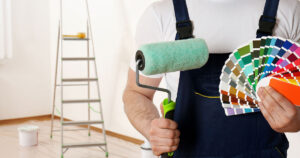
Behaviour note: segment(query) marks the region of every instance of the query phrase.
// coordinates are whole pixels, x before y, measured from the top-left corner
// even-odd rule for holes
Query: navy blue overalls
[[[178,124],[178,127],[181,133],[179,146],[173,156],[177,158],[228,158],[285,158],[287,155],[287,151],[289,144],[285,134],[278,133],[271,129],[267,122],[260,112],[250,114],[226,117],[218,97],[204,97],[207,96],[219,96],[218,86],[219,86],[221,70],[226,60],[229,56],[229,52],[222,54],[210,54],[207,64],[201,68],[193,70],[180,72],[180,77],[174,119]],[[174,7],[177,24],[176,22],[177,31],[176,40],[192,38],[192,24],[189,18],[188,12],[185,0],[173,0]],[[259,28],[257,32],[257,37],[272,35],[272,31],[276,22],[276,16],[279,0],[267,0],[263,14],[260,19],[259,24]],[[203,94],[202,97],[195,92]]]

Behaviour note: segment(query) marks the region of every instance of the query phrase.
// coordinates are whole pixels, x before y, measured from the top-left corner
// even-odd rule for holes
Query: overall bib
[[[222,54],[210,54],[207,64],[201,68],[193,70],[180,72],[179,84],[174,119],[178,124],[178,128],[181,132],[179,148],[174,152],[174,157],[179,158],[270,158],[285,158],[287,155],[287,150],[289,145],[285,134],[278,133],[271,129],[271,128],[260,112],[250,114],[226,117],[219,98],[219,92],[218,87],[221,79],[219,79],[223,65],[229,56],[229,52]],[[176,25],[177,31],[176,40],[192,38],[192,24],[189,18],[188,12],[185,0],[173,0],[174,8],[177,22]],[[272,35],[272,31],[276,22],[276,16],[279,0],[267,0],[263,14],[260,19],[259,24],[259,28],[257,32],[257,37]]]

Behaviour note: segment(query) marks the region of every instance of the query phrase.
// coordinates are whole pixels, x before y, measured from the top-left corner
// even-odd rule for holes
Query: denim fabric
[[[260,112],[251,114],[232,116],[226,117],[219,98],[207,98],[194,93],[197,92],[209,96],[219,96],[219,92],[218,87],[221,79],[219,79],[223,65],[229,56],[229,53],[225,54],[210,54],[209,60],[205,66],[199,69],[181,72],[180,75],[179,85],[176,103],[175,116],[175,120],[181,133],[179,146],[173,157],[187,158],[191,157],[204,158],[279,158],[286,157],[286,151],[289,145],[288,141],[285,135],[272,130],[267,122]],[[279,149],[283,153],[281,154],[275,149]]]

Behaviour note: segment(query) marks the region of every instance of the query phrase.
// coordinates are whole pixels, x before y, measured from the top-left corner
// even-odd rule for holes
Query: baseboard
[[[38,121],[50,120],[51,118],[51,114],[47,114],[49,115],[44,115],[28,117],[12,119],[2,120],[0,120],[0,126],[2,125],[13,124],[17,124],[25,122],[31,120],[40,120]],[[143,144],[144,141],[131,137],[121,134],[117,133],[112,131],[106,130],[106,134],[110,136],[118,138],[132,143],[140,145]],[[91,126],[91,130],[101,133],[102,133],[102,129],[97,127]],[[72,120],[65,118],[63,119],[66,121],[72,121]],[[84,127],[87,128],[87,125],[80,125],[80,127]],[[56,119],[60,119],[60,117],[58,116],[53,117]]]
[[[29,117],[16,118],[10,119],[0,120],[0,127],[1,125],[12,124],[17,124],[25,122],[31,120],[40,120],[38,121],[49,120],[51,118],[51,114],[48,114],[46,115],[31,116]]]

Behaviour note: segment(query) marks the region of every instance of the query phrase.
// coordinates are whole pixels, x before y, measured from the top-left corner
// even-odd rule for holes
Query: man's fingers
[[[157,120],[157,123],[159,124],[157,124],[159,128],[168,129],[177,129],[178,126],[176,122],[169,119],[168,119],[161,118]]]
[[[180,140],[179,138],[170,139],[166,138],[156,137],[158,136],[154,136],[152,137],[151,137],[149,141],[150,141],[153,146],[177,146],[179,144]]]
[[[264,88],[260,88],[259,93],[260,97],[262,98],[262,102],[259,104],[262,112],[264,116],[270,125],[274,130],[278,132],[282,132],[282,131],[288,123],[290,119],[287,116],[287,112],[281,106],[272,96],[272,94],[268,94],[270,93]],[[269,92],[272,93],[272,91]]]
[[[259,104],[261,111],[265,118],[273,129],[278,132],[294,132],[299,131],[300,127],[300,111],[287,99],[282,95],[272,88],[271,87],[267,87],[265,88],[261,88],[258,90],[258,94],[262,101]]]
[[[272,115],[273,115],[274,120],[276,121],[277,127],[281,129],[284,128],[290,124],[297,113],[296,107],[291,103],[283,96],[271,87],[267,87],[265,88],[265,92],[266,92],[263,100],[263,104],[264,104],[267,111]]]
[[[158,156],[159,156],[164,153],[172,152],[176,150],[178,146],[152,146],[152,150],[155,155]]]
[[[274,92],[269,93],[269,91],[267,90],[268,89],[263,87],[259,89],[259,94],[262,101],[264,105],[264,106],[269,113],[272,114],[275,112],[278,113],[284,113],[285,111],[283,107],[273,98],[273,94],[272,93]]]
[[[281,105],[277,103],[275,99],[269,94],[265,88],[260,88],[259,93],[259,94],[262,99],[262,104],[264,108],[268,113],[276,125],[281,123],[283,120],[284,119],[283,116],[285,112],[285,111],[281,106]]]
[[[267,110],[262,101],[260,102],[258,104],[262,113],[268,122],[271,124],[275,121],[274,120],[271,114]],[[264,91],[261,87],[259,90],[258,88],[258,94],[261,99],[262,100],[264,100],[261,98],[263,98],[265,94],[264,95]]]
[[[276,121],[274,117],[273,119],[273,114],[270,112],[273,111],[269,109],[265,106],[263,101],[261,101],[259,104],[260,109],[263,115],[270,125],[272,127],[276,126]],[[264,100],[266,95],[268,95],[265,92],[264,88],[263,90],[263,87],[259,89],[258,90],[258,94],[261,99],[262,100]]]
[[[273,130],[274,130],[281,133],[282,131],[282,127],[281,129],[277,121],[279,120],[275,120],[274,117],[277,117],[272,115],[274,114],[270,114],[265,108],[264,104],[261,102],[259,103],[260,109],[263,115]]]
[[[180,134],[179,130],[177,128],[177,123],[171,120],[162,118],[158,118],[160,119],[155,119],[151,122],[150,135],[149,140],[151,144],[153,153],[158,156],[159,155],[160,155],[163,153],[171,152],[176,150],[179,144],[180,138],[179,139]]]
[[[275,122],[272,116],[271,114],[270,116],[270,114],[265,108],[262,102],[260,102],[259,105],[261,111],[263,115],[270,125],[271,126],[273,126],[274,122]]]
[[[153,136],[157,136],[161,138],[167,138],[171,139],[175,138],[179,138],[180,134],[179,130],[173,130],[165,129],[155,128],[155,127],[150,130],[150,135]]]
[[[278,104],[280,104],[280,105],[285,111],[289,113],[294,112],[296,107],[287,99],[282,95],[272,88],[268,86],[265,88],[267,92],[271,95]]]

